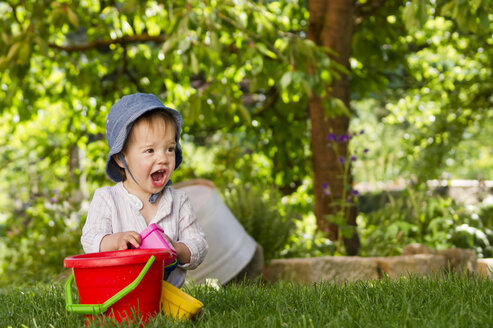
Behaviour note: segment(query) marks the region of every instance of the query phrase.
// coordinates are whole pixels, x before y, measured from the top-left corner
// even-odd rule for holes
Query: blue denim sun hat
[[[119,182],[124,179],[120,172],[119,167],[112,155],[119,154],[122,150],[124,145],[133,124],[140,116],[149,111],[156,109],[161,109],[170,113],[176,122],[177,128],[176,134],[175,169],[178,168],[182,161],[182,150],[179,142],[182,123],[182,118],[179,112],[173,109],[167,107],[153,94],[138,93],[129,95],[123,97],[112,106],[108,115],[106,123],[106,136],[109,148],[109,152],[107,157],[106,170],[107,175],[115,182]]]

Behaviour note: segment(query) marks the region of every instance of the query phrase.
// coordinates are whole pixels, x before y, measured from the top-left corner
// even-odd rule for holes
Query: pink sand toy
[[[142,249],[156,248],[159,249],[170,249],[174,257],[176,257],[176,252],[174,248],[169,245],[169,244],[163,236],[164,231],[160,228],[155,224],[155,223],[151,224],[145,229],[140,233],[141,239],[141,244],[139,248]]]
[[[160,228],[159,228],[155,223],[151,224],[145,229],[140,233],[141,239],[141,244],[139,249],[167,249],[171,251],[173,260],[172,262],[165,266],[163,279],[166,280],[168,279],[170,273],[178,266],[178,262],[176,258],[176,252],[174,248],[169,245],[169,244],[163,236],[164,231]]]

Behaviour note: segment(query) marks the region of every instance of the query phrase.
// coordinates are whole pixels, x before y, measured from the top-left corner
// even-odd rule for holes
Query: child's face
[[[150,195],[162,191],[162,189],[170,179],[175,167],[175,151],[176,147],[175,136],[175,127],[171,124],[166,124],[163,119],[157,118],[150,123],[143,121],[139,121],[134,124],[128,137],[127,143],[123,153],[129,169],[138,184],[127,174],[127,178],[124,183],[127,190],[144,199]]]

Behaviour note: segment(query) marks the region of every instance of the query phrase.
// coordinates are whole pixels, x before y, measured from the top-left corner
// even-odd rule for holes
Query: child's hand
[[[183,243],[179,242],[172,242],[170,238],[165,234],[162,234],[171,247],[173,247],[176,253],[176,255],[177,259],[180,264],[186,264],[190,262],[191,257],[191,253],[187,246]]]
[[[108,251],[123,250],[127,249],[131,246],[134,248],[138,248],[141,243],[141,239],[140,234],[134,231],[129,231],[125,232],[120,232],[105,236],[102,240],[100,246],[100,251]]]
[[[176,254],[176,250],[172,241],[166,234],[163,233],[161,234],[162,236],[165,240],[169,246],[171,250],[175,252]]]

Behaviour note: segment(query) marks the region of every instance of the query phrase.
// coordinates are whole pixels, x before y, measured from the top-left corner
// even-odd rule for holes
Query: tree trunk
[[[312,95],[309,104],[309,108],[311,124],[311,144],[313,156],[315,207],[315,213],[317,220],[317,225],[320,230],[326,232],[331,240],[336,240],[338,235],[338,226],[327,221],[326,215],[338,213],[340,206],[334,205],[338,202],[344,202],[343,196],[345,185],[343,169],[338,160],[337,155],[347,158],[348,152],[347,143],[339,143],[337,154],[328,144],[327,136],[331,133],[342,135],[348,134],[349,124],[349,116],[340,116],[328,118],[324,117],[324,109],[321,98]],[[308,38],[312,40],[319,45],[328,47],[339,54],[333,59],[344,66],[349,70],[349,61],[352,40],[354,7],[353,1],[347,0],[310,0],[309,4],[310,20],[308,32]],[[342,75],[340,79],[334,81],[329,92],[330,96],[340,99],[349,108],[350,97],[349,80],[348,75]],[[359,247],[359,239],[355,231],[351,238],[344,240],[347,255],[356,255]],[[356,211],[353,206],[346,217],[347,222],[351,225],[356,226]],[[348,182],[352,182],[350,169],[349,178]],[[329,185],[324,191],[324,183]],[[330,196],[325,193],[330,190]]]

